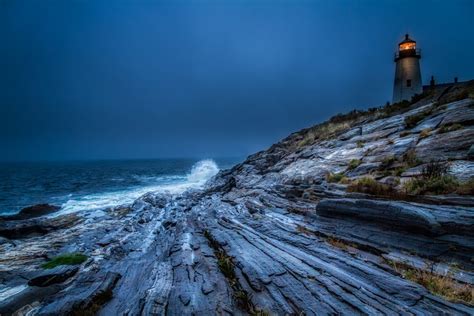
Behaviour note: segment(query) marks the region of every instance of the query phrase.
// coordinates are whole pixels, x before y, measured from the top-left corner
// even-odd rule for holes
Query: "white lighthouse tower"
[[[396,52],[394,60],[396,64],[393,97],[392,103],[396,103],[405,100],[410,100],[416,94],[421,94],[423,90],[421,78],[420,65],[419,61],[421,57],[420,50],[416,48],[416,41],[410,39],[407,33],[404,40],[398,45],[398,51]]]

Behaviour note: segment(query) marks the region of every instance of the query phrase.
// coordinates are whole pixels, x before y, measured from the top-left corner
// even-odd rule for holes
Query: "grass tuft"
[[[457,124],[444,125],[439,129],[438,133],[445,133],[462,129],[464,127],[460,124],[456,123]]]
[[[416,195],[431,194],[447,194],[455,192],[459,188],[459,183],[453,176],[447,175],[443,175],[443,176],[431,178],[423,178],[423,177],[411,179],[405,183],[404,187],[407,193]]]
[[[431,134],[431,128],[426,128],[428,129],[424,129],[420,132],[419,139],[422,139],[430,136]]]
[[[395,156],[392,155],[384,157],[382,161],[380,167],[379,165],[379,170],[384,170],[390,167],[396,160]]]
[[[61,265],[75,265],[80,264],[87,260],[87,256],[79,253],[67,253],[60,255],[53,258],[49,261],[43,264],[41,268],[47,269],[51,269]]]
[[[251,315],[267,315],[267,313],[259,309],[254,305],[252,301],[251,296],[248,292],[244,290],[242,286],[238,281],[235,271],[235,264],[233,261],[232,257],[229,256],[221,246],[213,237],[208,230],[204,230],[203,235],[207,239],[210,246],[213,250],[216,257],[218,266],[223,275],[225,276],[229,284],[233,291],[233,296],[235,304],[241,309],[245,311]]]
[[[405,123],[406,127],[411,129],[411,128],[415,127],[418,123],[433,113],[434,107],[430,107],[426,109],[425,110],[415,114],[405,117]]]
[[[377,182],[376,180],[370,177],[362,177],[355,181],[350,184],[347,188],[347,192],[357,192],[375,195],[382,196],[392,196],[396,195],[396,190],[388,185]]]
[[[328,243],[334,247],[342,249],[347,251],[350,248],[348,247],[356,248],[358,247],[354,245],[354,246],[346,242],[334,237],[328,237],[326,240]]]
[[[448,175],[449,166],[445,163],[439,162],[430,162],[422,168],[422,173],[420,177],[414,178],[405,183],[404,188],[407,193],[418,195],[423,194],[447,194],[455,192],[459,188],[460,184],[455,177]]]
[[[362,163],[361,160],[357,159],[354,159],[350,160],[347,170],[352,170],[356,168]]]
[[[326,177],[327,182],[334,183],[348,183],[349,181],[347,177],[342,173],[329,173]]]
[[[416,155],[415,150],[411,149],[406,152],[405,153],[402,158],[403,163],[405,164],[407,168],[411,168],[416,166],[422,163],[422,161],[416,157]]]
[[[470,305],[474,305],[474,288],[472,285],[462,284],[451,278],[449,274],[443,275],[434,274],[432,271],[419,269],[414,268],[406,264],[392,261],[387,261],[388,264],[399,274],[404,278],[413,282],[420,284],[433,294],[440,296],[450,301],[459,303],[460,302],[465,303]]]

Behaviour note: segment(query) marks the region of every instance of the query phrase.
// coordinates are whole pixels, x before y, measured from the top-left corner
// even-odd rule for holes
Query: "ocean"
[[[137,198],[150,191],[167,191],[173,193],[178,193],[190,188],[196,188],[201,186],[221,169],[227,169],[238,163],[239,159],[194,160],[190,159],[162,159],[158,160],[121,160],[99,161],[65,162],[7,163],[0,164],[0,215],[17,214],[22,208],[44,202],[62,207],[58,213],[69,213],[81,211],[90,211],[133,202]]]

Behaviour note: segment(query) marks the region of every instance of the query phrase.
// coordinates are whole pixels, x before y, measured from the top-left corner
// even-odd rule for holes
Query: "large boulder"
[[[360,220],[380,224],[395,229],[404,230],[416,233],[435,235],[453,234],[474,236],[474,213],[471,208],[461,207],[429,205],[395,201],[340,198],[342,199],[324,199],[320,201],[316,208],[317,214],[324,217],[336,217],[348,220]]]
[[[456,159],[466,159],[470,148],[473,143],[474,135],[474,128],[470,127],[463,129],[435,135],[434,137],[429,137],[421,140],[417,145],[415,151],[418,158],[424,161]]]
[[[474,121],[474,101],[471,99],[465,99],[451,104],[452,109],[446,112],[446,114],[443,119],[441,123],[443,125],[448,125],[457,123],[462,124],[468,123]]]

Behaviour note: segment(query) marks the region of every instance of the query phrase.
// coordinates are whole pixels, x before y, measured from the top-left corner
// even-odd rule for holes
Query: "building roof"
[[[406,33],[405,38],[401,43],[400,41],[399,46],[400,44],[409,43],[416,43],[416,41],[414,41],[414,40],[410,38],[408,34],[407,35]]]

